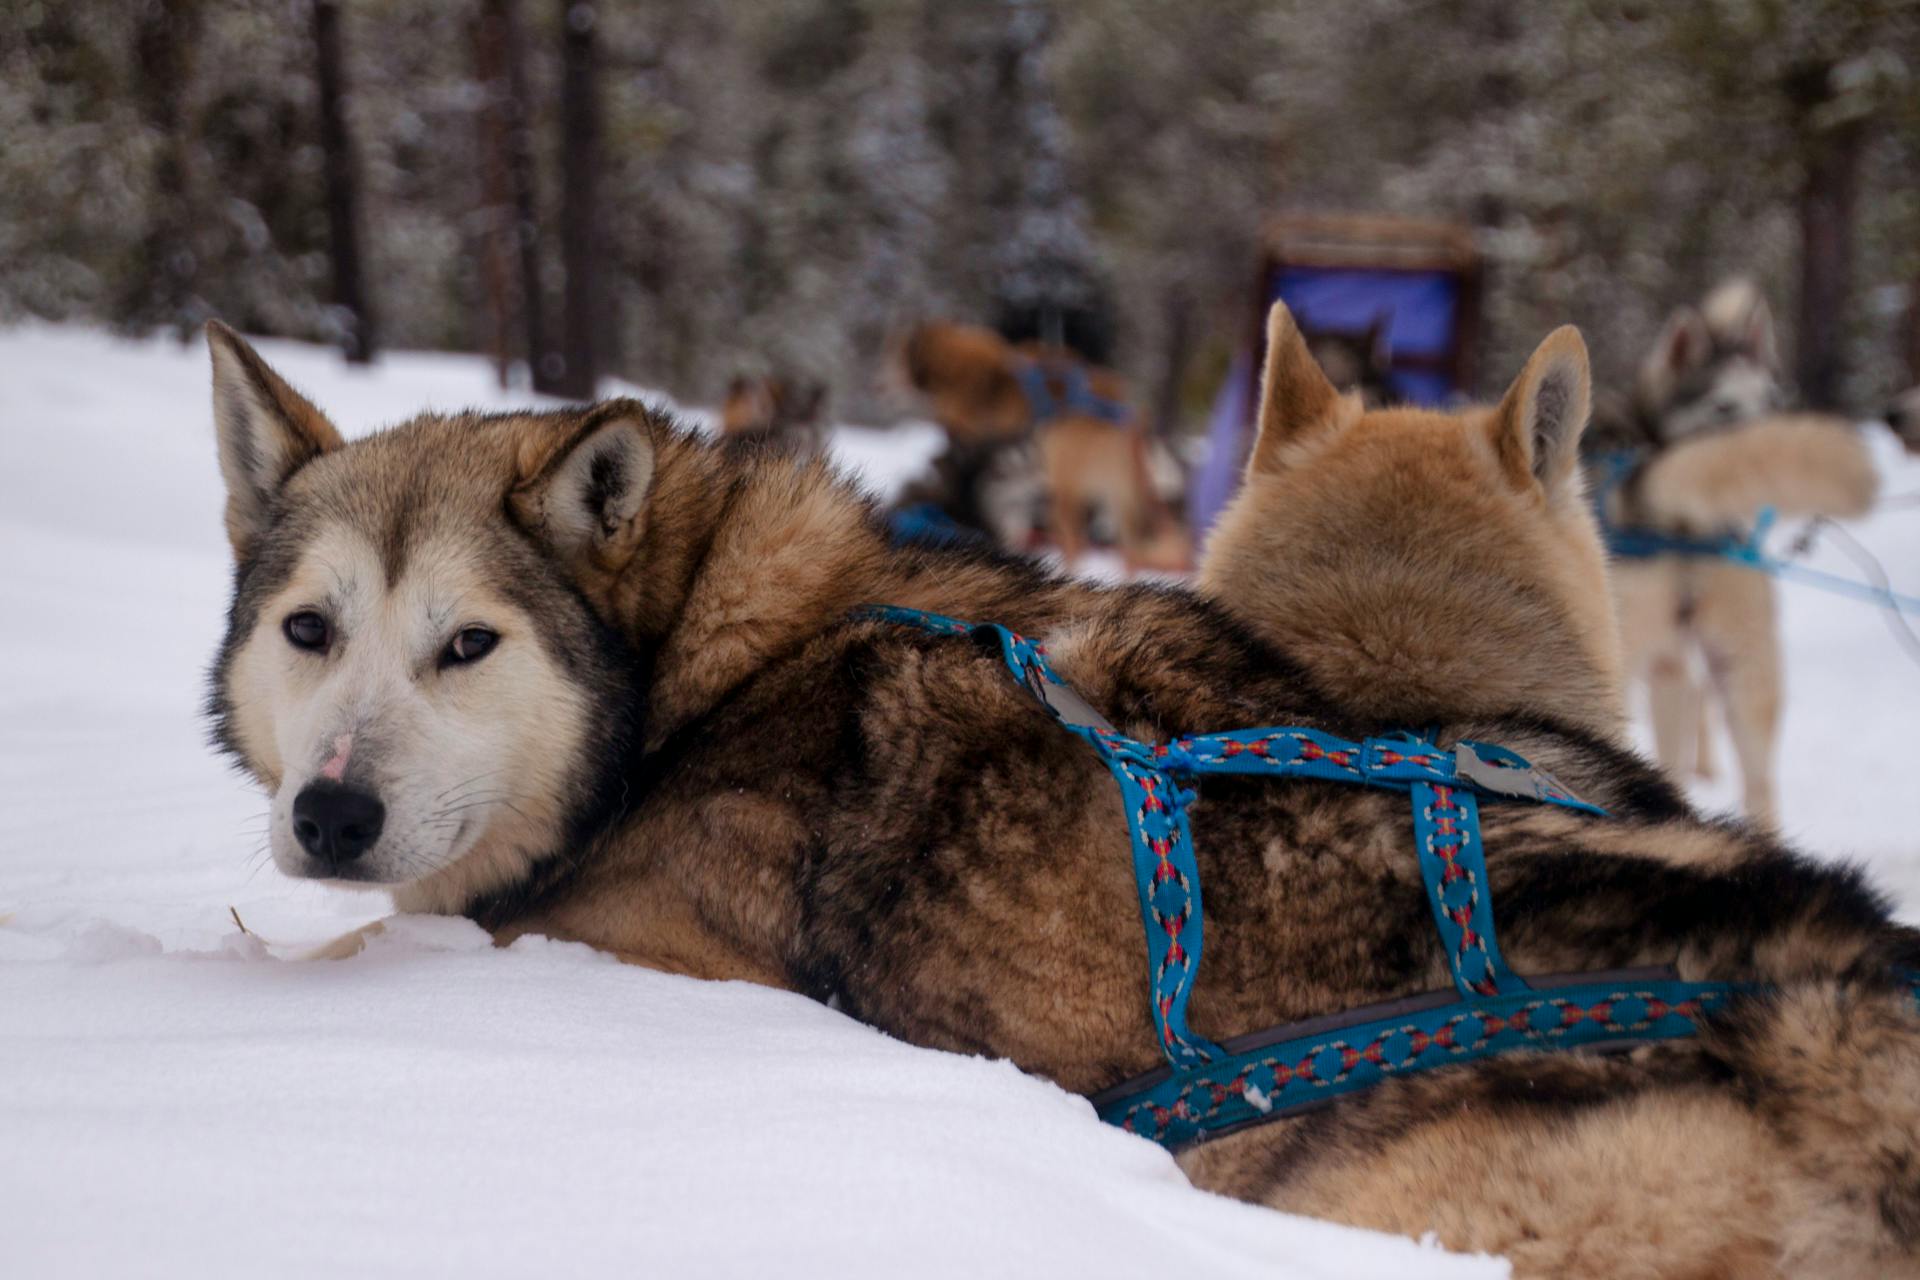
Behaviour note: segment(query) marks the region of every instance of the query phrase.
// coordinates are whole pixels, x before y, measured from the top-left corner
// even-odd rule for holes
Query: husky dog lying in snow
[[[1158,1064],[1125,815],[1109,772],[977,644],[853,616],[870,602],[930,609],[1044,636],[1053,667],[1114,725],[1142,740],[1252,725],[1297,724],[1352,736],[1409,725],[1514,748],[1613,816],[1492,803],[1482,813],[1485,854],[1507,960],[1521,973],[1665,964],[1687,979],[1765,980],[1778,994],[1739,1001],[1700,1037],[1612,1056],[1519,1054],[1387,1081],[1367,1095],[1220,1138],[1182,1157],[1197,1184],[1250,1200],[1510,1255],[1526,1275],[1920,1274],[1920,1020],[1889,967],[1920,961],[1920,947],[1855,872],[1808,862],[1757,831],[1698,819],[1661,775],[1614,744],[1618,674],[1600,561],[1575,462],[1589,391],[1584,348],[1569,330],[1549,338],[1496,409],[1454,417],[1402,410],[1368,414],[1327,387],[1282,311],[1276,317],[1251,483],[1208,573],[1231,607],[1167,587],[1096,588],[975,548],[896,547],[873,507],[823,463],[736,456],[628,401],[532,414],[426,416],[350,445],[231,331],[209,329],[236,589],[210,701],[219,740],[271,793],[274,860],[292,876],[390,886],[403,910],[467,913],[505,940],[531,931],[586,942],[641,965],[798,990],[922,1046],[1003,1056],[1074,1091],[1098,1091]],[[1210,938],[1189,1011],[1195,1032],[1215,1038],[1446,986],[1402,796],[1326,782],[1203,778],[1191,812]]]

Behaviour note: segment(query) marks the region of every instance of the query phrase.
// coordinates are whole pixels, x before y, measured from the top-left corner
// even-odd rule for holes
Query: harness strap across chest
[[[1167,1066],[1104,1091],[1092,1099],[1102,1119],[1172,1147],[1311,1107],[1404,1074],[1522,1049],[1617,1047],[1695,1034],[1706,1016],[1752,984],[1678,981],[1666,970],[1648,969],[1523,978],[1508,968],[1496,940],[1478,810],[1480,799],[1539,803],[1605,817],[1544,771],[1502,747],[1465,741],[1443,750],[1428,736],[1403,733],[1356,742],[1303,726],[1246,729],[1146,743],[1120,733],[1054,673],[1043,645],[996,624],[975,624],[916,610],[879,605],[861,615],[941,635],[994,637],[1009,672],[1064,729],[1086,742],[1115,775],[1127,814],[1136,887],[1148,948],[1151,1017]],[[1187,814],[1196,793],[1185,783],[1211,773],[1334,781],[1408,793],[1419,870],[1455,987],[1213,1043],[1189,1029],[1186,1013],[1204,947],[1201,885]]]

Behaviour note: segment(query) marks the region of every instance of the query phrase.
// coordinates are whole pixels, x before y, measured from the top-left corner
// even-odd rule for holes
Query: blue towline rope
[[[1764,542],[1777,520],[1773,507],[1762,508],[1750,534],[1727,533],[1712,537],[1691,537],[1612,523],[1605,511],[1605,497],[1622,483],[1636,461],[1631,453],[1616,452],[1605,459],[1607,474],[1594,501],[1608,553],[1619,559],[1647,559],[1665,555],[1724,559],[1780,579],[1793,581],[1904,613],[1920,615],[1920,598],[1775,557],[1766,552]]]
[[[1707,1016],[1756,984],[1682,981],[1644,972],[1599,973],[1530,982],[1509,969],[1496,943],[1478,816],[1478,797],[1527,800],[1603,817],[1604,813],[1505,747],[1464,741],[1445,751],[1428,736],[1402,733],[1356,742],[1302,726],[1246,729],[1146,743],[1120,733],[1053,671],[1043,645],[1008,629],[895,606],[869,606],[855,616],[950,636],[994,636],[1006,667],[1062,727],[1090,745],[1118,780],[1128,818],[1134,875],[1149,955],[1151,1014],[1167,1067],[1094,1096],[1101,1119],[1171,1147],[1369,1088],[1389,1077],[1521,1050],[1648,1042],[1696,1034]],[[1196,795],[1180,781],[1209,773],[1308,778],[1404,791],[1410,795],[1420,871],[1457,994],[1433,993],[1239,1039],[1236,1048],[1223,1047],[1191,1031],[1185,1015],[1203,950],[1201,884],[1186,811]],[[1920,974],[1902,974],[1920,999]]]

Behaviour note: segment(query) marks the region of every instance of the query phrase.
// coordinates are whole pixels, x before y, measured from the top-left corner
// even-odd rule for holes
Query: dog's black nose
[[[377,841],[384,822],[385,809],[378,797],[368,791],[321,779],[302,788],[292,805],[293,831],[301,846],[314,857],[338,866],[358,858]]]

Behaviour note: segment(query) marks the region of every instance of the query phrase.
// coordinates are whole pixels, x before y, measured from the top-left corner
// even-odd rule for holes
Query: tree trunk
[[[1174,285],[1164,298],[1164,361],[1154,406],[1153,428],[1163,440],[1172,440],[1177,437],[1181,418],[1183,386],[1192,348],[1194,309],[1193,301],[1184,285]]]
[[[511,26],[509,0],[483,0],[472,28],[475,73],[481,88],[481,104],[476,119],[480,167],[482,213],[480,229],[479,263],[489,318],[484,343],[494,359],[499,387],[509,387],[515,340],[515,315],[520,301],[515,295],[512,265],[517,237],[518,213],[513,200],[511,146],[514,106],[507,63]]]
[[[1920,385],[1920,275],[1909,282],[1909,293],[1904,325],[1902,358],[1908,386]]]
[[[509,233],[504,237],[518,272],[517,290],[509,284],[503,291],[517,309],[529,373],[537,388],[550,378],[559,358],[549,350],[544,290],[542,286],[533,143],[533,124],[516,0],[481,0],[476,53],[482,76],[488,80],[482,128],[484,164],[497,166],[507,193],[495,227],[504,226]]]
[[[598,380],[598,331],[602,318],[598,297],[598,215],[595,186],[599,127],[594,79],[594,33],[597,15],[591,0],[559,0],[563,36],[561,100],[563,200],[561,214],[561,243],[564,274],[563,341],[557,368],[544,389],[576,399],[592,399]]]
[[[153,188],[147,207],[147,223],[140,241],[139,263],[119,304],[117,319],[139,330],[155,324],[174,325],[184,339],[197,317],[193,314],[198,255],[195,242],[188,140],[184,119],[200,10],[199,0],[144,0],[135,33],[136,92],[143,122],[158,137],[153,162]]]
[[[364,285],[361,252],[359,188],[345,112],[347,93],[340,22],[341,0],[314,0],[313,11],[318,73],[318,88],[334,303],[342,315],[342,345],[349,362],[370,363],[377,348],[374,319]]]
[[[1812,408],[1841,409],[1846,371],[1844,329],[1850,293],[1855,241],[1855,220],[1861,157],[1868,137],[1865,119],[1852,118],[1823,126],[1816,119],[1818,108],[1829,100],[1829,72],[1825,67],[1800,72],[1788,87],[1800,114],[1804,173],[1798,203],[1802,244],[1801,278],[1796,323],[1796,376],[1800,393]]]

